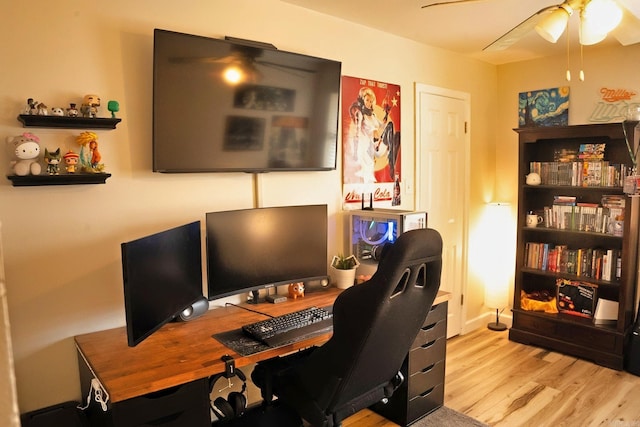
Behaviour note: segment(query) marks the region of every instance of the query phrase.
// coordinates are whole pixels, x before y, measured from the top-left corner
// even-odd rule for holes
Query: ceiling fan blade
[[[623,17],[621,23],[615,29],[611,31],[611,34],[624,46],[635,44],[640,42],[640,20],[628,9],[619,2],[618,3],[623,11]]]
[[[531,31],[535,27],[538,22],[552,12],[560,7],[560,5],[555,5],[553,6],[549,6],[541,9],[520,23],[484,48],[483,51],[499,51],[507,48],[519,40]]]
[[[436,6],[449,5],[463,3],[468,3],[473,2],[484,1],[486,0],[453,0],[451,1],[441,2],[437,2],[421,6],[422,10],[423,9]]]

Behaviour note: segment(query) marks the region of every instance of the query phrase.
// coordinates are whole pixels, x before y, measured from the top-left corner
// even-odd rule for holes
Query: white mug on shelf
[[[542,223],[544,219],[540,216],[535,214],[527,214],[526,219],[526,226],[529,227],[537,227],[537,225]]]

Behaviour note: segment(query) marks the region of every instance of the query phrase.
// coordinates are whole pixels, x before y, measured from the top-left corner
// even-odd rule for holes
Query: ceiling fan
[[[482,49],[486,51],[499,51],[507,48],[535,29],[541,37],[551,42],[555,43],[565,30],[569,17],[574,13],[578,13],[580,17],[580,44],[585,45],[596,44],[604,39],[610,31],[623,46],[640,42],[640,20],[618,0],[566,0],[561,3],[545,7],[536,12],[491,43]],[[451,0],[453,1],[436,2],[422,6],[423,9],[433,7],[483,1],[487,0]],[[613,21],[605,23],[604,18],[613,13]]]

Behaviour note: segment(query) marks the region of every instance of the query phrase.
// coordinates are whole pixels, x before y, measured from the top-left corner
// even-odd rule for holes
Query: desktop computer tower
[[[409,211],[389,209],[350,210],[349,231],[349,246],[347,252],[356,256],[360,263],[356,274],[368,276],[373,274],[377,269],[378,261],[381,249],[387,243],[393,243],[401,233],[414,229],[427,228],[427,213],[422,211]]]

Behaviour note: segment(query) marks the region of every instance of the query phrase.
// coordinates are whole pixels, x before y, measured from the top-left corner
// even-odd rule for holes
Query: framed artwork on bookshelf
[[[568,126],[569,98],[569,86],[567,86],[523,92],[519,93],[519,127],[533,127],[564,126]]]

